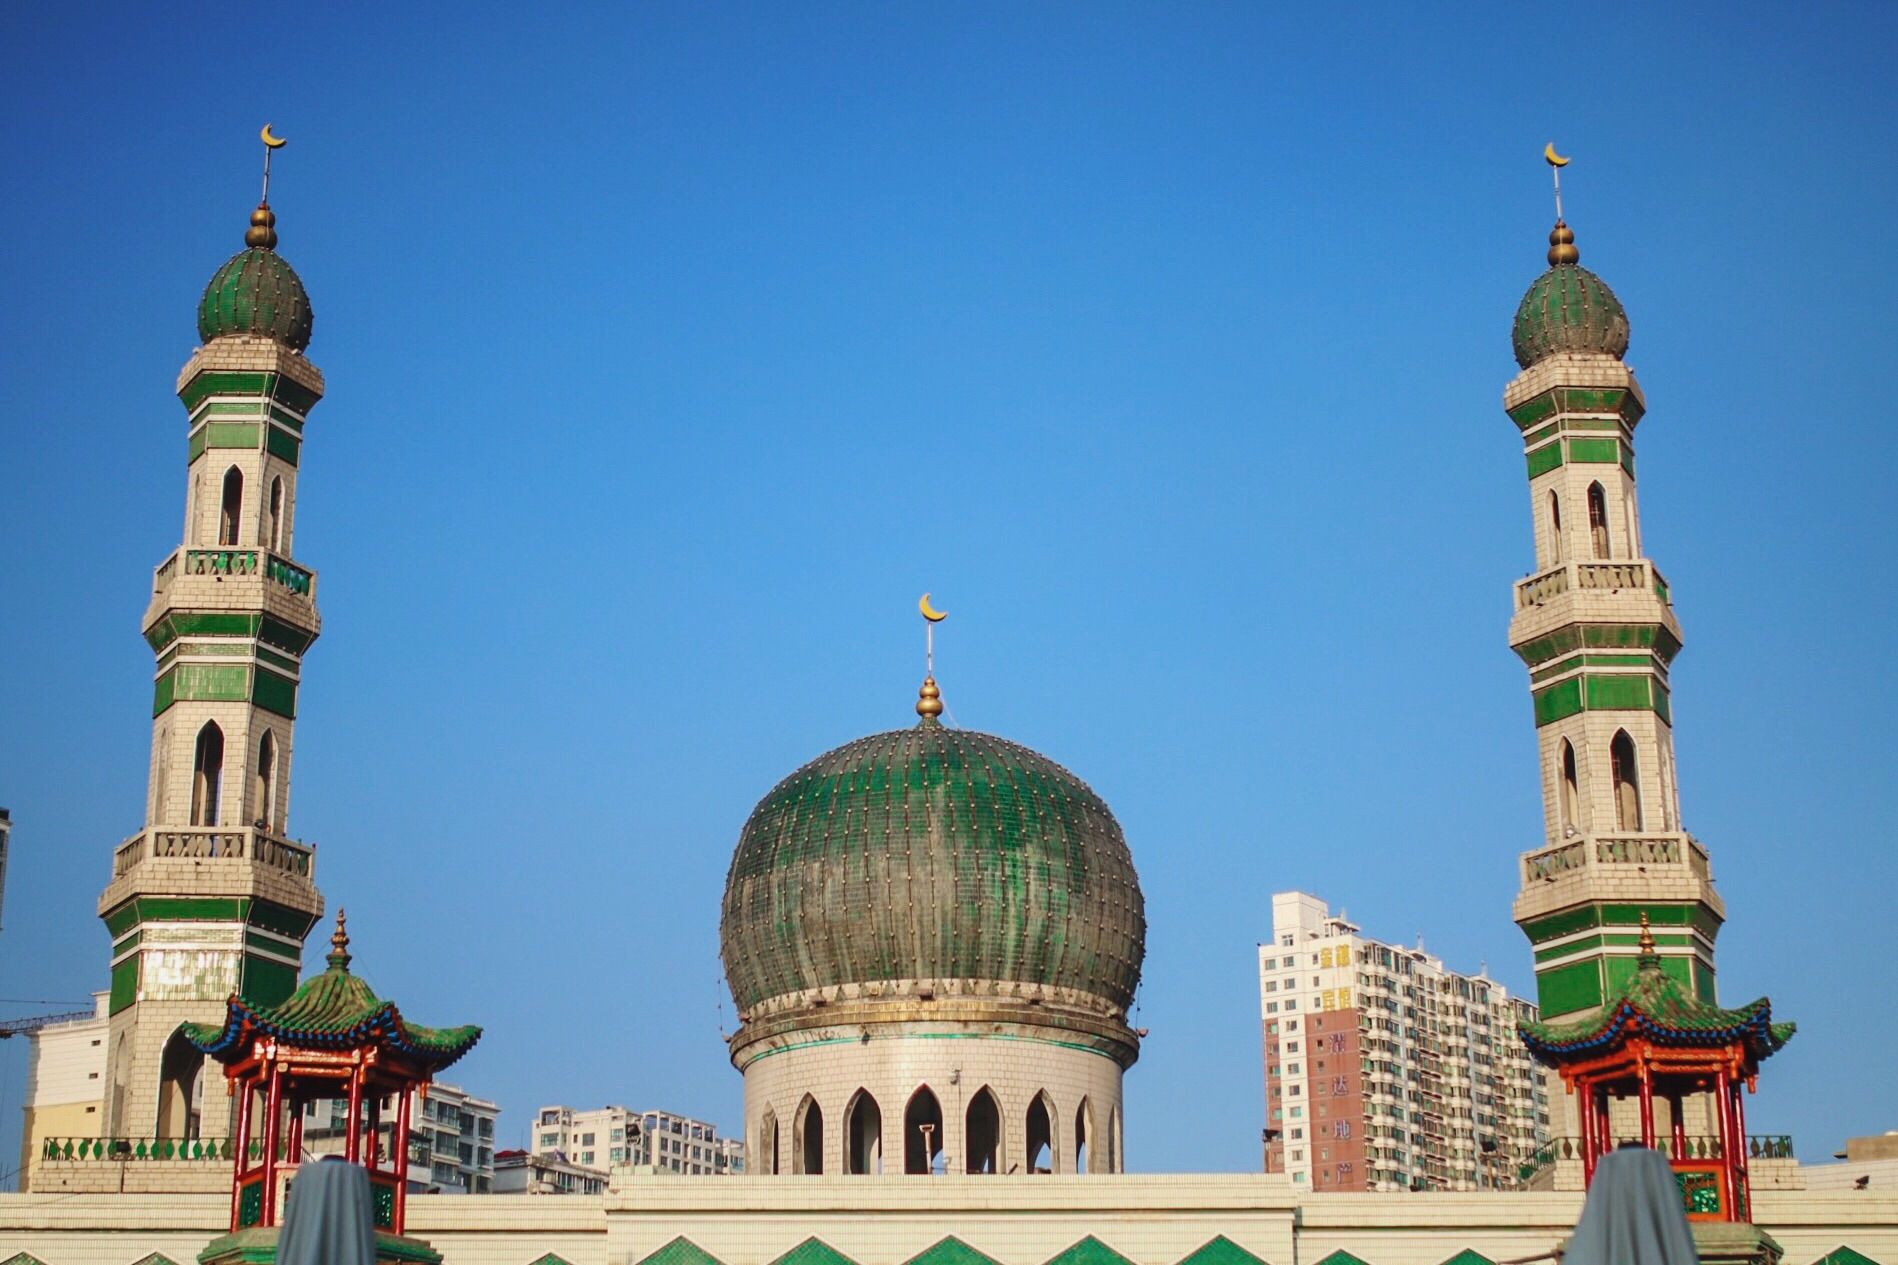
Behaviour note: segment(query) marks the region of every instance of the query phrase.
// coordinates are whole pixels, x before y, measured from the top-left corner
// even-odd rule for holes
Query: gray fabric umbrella
[[[277,1257],[278,1265],[376,1265],[374,1216],[368,1172],[360,1166],[336,1159],[326,1159],[301,1165],[294,1180],[279,1237]]]
[[[1697,1265],[1698,1258],[1674,1173],[1663,1155],[1644,1147],[1623,1147],[1602,1157],[1596,1167],[1582,1214],[1562,1258],[1562,1265]]]

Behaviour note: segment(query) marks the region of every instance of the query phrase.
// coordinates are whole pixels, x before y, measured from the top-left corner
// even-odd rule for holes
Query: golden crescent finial
[[[272,124],[266,123],[260,131],[260,138],[266,147],[274,150],[287,144],[287,139],[274,136],[272,132]]]
[[[931,605],[930,594],[926,592],[921,597],[918,604],[919,611],[926,620],[932,623],[940,622],[947,617],[947,612],[938,610]]]
[[[1557,154],[1552,141],[1545,145],[1544,159],[1550,166],[1559,168],[1568,165],[1571,159]]]

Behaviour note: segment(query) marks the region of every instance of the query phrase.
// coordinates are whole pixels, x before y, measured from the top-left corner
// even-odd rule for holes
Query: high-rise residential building
[[[506,1150],[496,1153],[493,1192],[497,1194],[573,1194],[588,1195],[604,1193],[610,1177],[606,1170],[575,1164],[557,1152],[537,1156],[521,1150]]]
[[[1519,1166],[1530,1164],[1550,1135],[1545,1082],[1518,1035],[1517,1023],[1537,1017],[1535,1008],[1483,974],[1461,975],[1422,950],[1373,940],[1315,896],[1289,891],[1273,896],[1273,939],[1258,946],[1266,1077],[1265,1168],[1288,1174],[1294,1184],[1316,1190],[1486,1189],[1516,1185]]]
[[[481,1194],[493,1192],[496,1171],[495,1128],[500,1109],[496,1103],[472,1096],[458,1086],[435,1081],[424,1096],[411,1096],[407,1180],[411,1193]],[[306,1105],[302,1145],[311,1156],[342,1152],[345,1140],[346,1102],[331,1098]],[[385,1102],[382,1107],[379,1145],[385,1154],[393,1136],[395,1103]]]
[[[690,1175],[724,1175],[744,1172],[744,1148],[741,1140],[720,1137],[714,1124],[662,1111],[636,1112],[616,1105],[582,1112],[565,1106],[546,1106],[538,1111],[529,1149],[532,1155],[545,1157],[557,1154],[580,1166],[604,1169],[619,1164],[649,1165],[664,1171]]]

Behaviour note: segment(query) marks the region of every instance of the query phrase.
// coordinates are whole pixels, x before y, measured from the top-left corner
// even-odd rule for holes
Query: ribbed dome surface
[[[204,293],[198,315],[199,338],[206,342],[221,336],[237,334],[266,337],[298,351],[306,349],[312,334],[313,312],[304,286],[292,268],[274,250],[251,247],[232,257],[214,275]]]
[[[1081,990],[1126,1009],[1132,1002],[1144,954],[1144,904],[1125,838],[1106,804],[1073,774],[1032,751],[997,737],[927,723],[861,739],[825,754],[787,777],[759,803],[744,827],[726,882],[721,933],[725,973],[740,1011],[768,998],[829,985],[910,979],[1007,981]]]
[[[1578,265],[1564,264],[1551,267],[1528,289],[1517,311],[1513,329],[1514,354],[1523,369],[1550,355],[1565,352],[1605,353],[1620,359],[1629,345],[1629,322],[1616,296],[1599,277]]]

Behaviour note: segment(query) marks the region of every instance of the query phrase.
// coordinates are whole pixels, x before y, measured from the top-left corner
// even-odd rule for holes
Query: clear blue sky
[[[290,138],[273,191],[283,243],[318,311],[311,353],[331,385],[307,432],[297,555],[320,571],[325,633],[306,663],[291,831],[318,844],[324,894],[349,908],[360,970],[421,1022],[482,1022],[488,1036],[451,1078],[501,1101],[511,1144],[538,1103],[660,1105],[739,1125],[740,1080],[724,1060],[716,920],[728,855],[750,806],[786,771],[843,740],[912,721],[923,588],[947,608],[938,673],[956,721],[1026,742],[1079,772],[1116,808],[1139,862],[1150,918],[1142,1061],[1130,1075],[1126,1150],[1138,1169],[1254,1168],[1262,1095],[1254,953],[1276,889],[1317,891],[1367,928],[1526,987],[1530,952],[1509,917],[1518,857],[1541,832],[1527,677],[1504,643],[1510,584],[1532,564],[1521,446],[1500,407],[1516,301],[1545,264],[1549,138],[1575,157],[1566,192],[1583,259],[1619,291],[1651,409],[1638,434],[1646,546],[1670,579],[1688,639],[1673,679],[1684,818],[1711,850],[1731,919],[1719,945],[1723,1001],[1768,994],[1802,1034],[1769,1068],[1748,1119],[1822,1156],[1849,1134],[1898,1127],[1893,959],[1893,496],[1894,22],[1891,6],[1377,6],[684,5],[202,8],[186,13],[9,6],[0,19],[7,195],[0,199],[0,412],[9,438],[0,506],[0,796],[17,820],[0,944],[0,996],[78,1001],[106,981],[107,942],[93,905],[144,801],[151,660],[137,629],[152,568],[179,540],[185,419],[171,392],[204,280],[241,243],[266,118]],[[16,1131],[24,1048],[0,1047],[0,1138]]]

